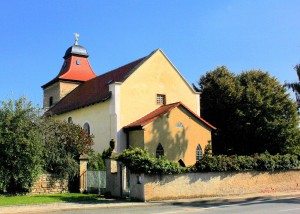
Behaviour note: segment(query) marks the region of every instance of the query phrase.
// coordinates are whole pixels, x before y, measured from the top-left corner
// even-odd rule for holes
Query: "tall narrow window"
[[[164,150],[161,144],[162,143],[159,143],[156,149],[156,158],[160,158],[158,157],[164,156]]]
[[[72,118],[73,117],[68,117],[68,123],[73,123]]]
[[[83,126],[83,128],[89,135],[90,133],[90,127],[89,123],[86,122]]]
[[[202,154],[202,149],[200,145],[199,143],[196,149],[196,160],[200,160],[201,159],[203,155]]]
[[[156,101],[157,104],[161,105],[165,105],[166,103],[166,96],[162,94],[157,94]]]
[[[49,106],[50,108],[53,104],[53,99],[52,95],[49,99]]]

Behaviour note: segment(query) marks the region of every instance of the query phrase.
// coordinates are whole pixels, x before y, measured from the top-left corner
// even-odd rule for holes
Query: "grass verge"
[[[30,195],[9,196],[4,195],[0,195],[0,206],[18,205],[22,205],[39,204],[43,203],[64,202],[70,202],[91,201],[95,201],[100,199],[100,196],[95,194],[90,194],[70,193],[65,193],[61,194],[50,194]]]

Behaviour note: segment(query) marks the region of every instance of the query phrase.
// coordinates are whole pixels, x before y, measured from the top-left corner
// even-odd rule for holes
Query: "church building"
[[[161,49],[157,49],[148,55],[101,75],[96,75],[89,62],[87,49],[77,43],[79,38],[75,38],[75,44],[66,50],[62,67],[60,71],[56,77],[42,86],[44,93],[44,108],[47,113],[59,119],[79,124],[89,133],[94,135],[94,150],[101,152],[108,147],[111,139],[116,140],[116,153],[120,152],[127,148],[139,147],[146,149],[155,156],[164,156],[171,161],[177,161],[182,165],[193,165],[201,156],[206,145],[211,142],[211,131],[216,128],[200,117],[200,95],[188,83],[166,56]]]

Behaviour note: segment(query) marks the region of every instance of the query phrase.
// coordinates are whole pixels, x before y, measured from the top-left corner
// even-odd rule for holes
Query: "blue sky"
[[[0,14],[1,69],[0,90],[0,100],[25,96],[36,104],[42,104],[42,90],[40,86],[46,83],[57,75],[63,63],[63,56],[67,48],[74,43],[74,32],[80,33],[79,44],[85,46],[90,55],[89,60],[96,74],[100,74],[118,67],[148,54],[157,48],[161,48],[189,83],[196,83],[201,75],[222,65],[226,66],[235,73],[252,69],[260,69],[267,71],[281,82],[298,80],[293,67],[300,62],[300,0],[263,0],[257,1],[249,0],[197,0],[193,1],[171,0],[109,0],[105,1],[99,0],[2,0]]]

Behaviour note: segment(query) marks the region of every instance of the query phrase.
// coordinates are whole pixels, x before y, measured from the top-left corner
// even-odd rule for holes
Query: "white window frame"
[[[198,160],[202,159],[203,155],[203,153],[202,148],[200,144],[198,144],[196,150],[196,160]]]
[[[165,105],[166,103],[166,95],[164,94],[157,94],[156,99],[156,103],[159,105]]]

